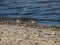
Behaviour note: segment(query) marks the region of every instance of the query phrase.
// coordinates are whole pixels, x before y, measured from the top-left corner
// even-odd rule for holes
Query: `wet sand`
[[[52,26],[41,26],[33,24],[32,25],[28,24],[22,24],[16,23],[18,24],[14,23],[17,25],[15,25],[12,23],[5,23],[7,24],[0,22],[0,45],[60,45],[60,27]],[[9,24],[10,24],[10,25],[9,26]]]

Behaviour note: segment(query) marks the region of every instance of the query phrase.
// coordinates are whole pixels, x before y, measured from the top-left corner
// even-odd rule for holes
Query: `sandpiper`
[[[31,20],[31,23],[34,24],[37,22],[35,20]]]
[[[20,22],[18,19],[15,21],[19,23]]]

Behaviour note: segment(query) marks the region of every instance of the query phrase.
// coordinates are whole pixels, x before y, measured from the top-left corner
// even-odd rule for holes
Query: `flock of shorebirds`
[[[0,21],[0,24],[15,24],[24,23],[23,20],[16,19],[15,23],[14,21]],[[36,21],[35,20],[31,20],[31,22],[32,24],[36,24]]]
[[[31,24],[25,23],[21,20],[17,19],[16,19],[15,23],[14,21],[0,21],[0,24],[4,24],[13,25],[17,25],[21,26],[22,24],[26,26],[35,27],[36,29],[36,27],[44,29],[46,28],[49,29],[49,28],[52,29],[60,29],[60,27],[56,26],[48,26],[40,25],[36,25],[36,21],[35,20],[31,20]]]
[[[10,23],[14,21],[1,21],[0,20],[0,24],[7,23],[9,23],[10,22]],[[18,19],[17,18],[15,22],[20,23],[24,22],[23,21]],[[31,23],[34,24],[37,22],[35,20],[31,20]]]

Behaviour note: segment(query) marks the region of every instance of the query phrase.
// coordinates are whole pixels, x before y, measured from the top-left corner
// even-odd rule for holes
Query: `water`
[[[36,22],[37,20],[37,24],[50,25],[60,26],[60,0],[0,0],[0,18],[30,18],[37,19]]]

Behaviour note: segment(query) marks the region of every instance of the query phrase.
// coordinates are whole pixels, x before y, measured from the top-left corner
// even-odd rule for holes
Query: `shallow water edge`
[[[39,25],[35,23],[28,23],[20,22],[22,23],[16,22],[10,21],[12,22],[6,21],[0,21],[0,25],[8,25],[19,26],[24,26],[26,29],[26,27],[35,28],[42,29],[46,29],[57,30],[57,29],[60,30],[60,26],[55,26],[43,25]]]

